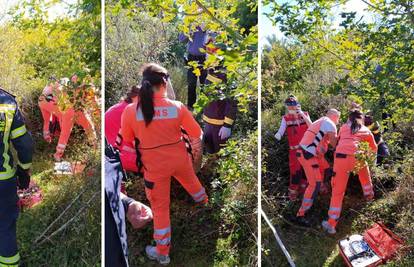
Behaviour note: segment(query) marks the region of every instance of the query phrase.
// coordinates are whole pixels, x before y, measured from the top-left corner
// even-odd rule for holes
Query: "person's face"
[[[337,125],[339,124],[340,117],[340,113],[332,115],[332,118],[331,118],[333,122]]]
[[[287,110],[289,114],[297,114],[297,107],[298,109],[297,105],[286,105]]]

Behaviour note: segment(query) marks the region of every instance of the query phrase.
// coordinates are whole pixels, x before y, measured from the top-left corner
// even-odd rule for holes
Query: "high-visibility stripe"
[[[25,135],[23,134],[27,133],[27,131],[25,125],[22,126],[17,128],[11,131],[11,139],[15,139],[19,137]]]
[[[221,83],[222,81],[221,79],[214,76],[210,74],[208,74],[206,78],[208,80],[214,83]]]
[[[24,169],[26,170],[31,168],[32,164],[33,163],[24,163],[18,162],[18,165]]]
[[[169,227],[161,229],[155,229],[154,231],[154,235],[166,235],[166,234],[171,232],[171,228],[169,225]]]
[[[206,122],[210,124],[217,125],[222,125],[224,124],[224,120],[213,119],[208,117],[205,115],[203,115],[203,120]]]
[[[311,203],[314,201],[312,199],[304,198],[303,201],[305,203]]]
[[[330,214],[328,215],[329,217],[330,218],[335,220],[339,218],[339,216],[335,214]]]
[[[155,240],[158,245],[166,245],[170,244],[171,238],[172,237],[168,237],[163,239],[157,240]]]
[[[15,112],[16,108],[16,106],[12,104],[0,104],[0,111],[13,111],[13,113]]]
[[[371,185],[364,185],[363,188],[365,190],[370,190],[371,189]]]
[[[226,117],[225,116],[224,123],[231,125],[234,123],[234,120],[230,118]]]
[[[20,256],[18,252],[17,254],[11,257],[6,257],[0,256],[0,263],[11,265],[9,264],[18,264],[19,260],[20,262]]]
[[[1,180],[5,180],[11,178],[15,173],[15,171],[10,164],[9,145],[9,136],[8,134],[4,134],[3,137],[3,146],[4,144],[3,157],[4,161],[3,162],[3,167],[5,171],[0,173],[0,178]],[[0,111],[2,111],[2,109],[7,109],[4,111],[6,119],[5,120],[4,133],[10,133],[12,124],[14,118],[15,112],[16,107],[13,105],[2,104],[4,105],[0,105]]]
[[[200,197],[196,199],[193,200],[198,203],[199,202],[201,202],[207,198],[207,197],[205,194]]]
[[[192,194],[193,199],[194,198],[197,198],[203,195],[204,193],[205,195],[205,190],[203,187],[200,191],[194,194]]]
[[[330,207],[329,210],[330,211],[341,211],[341,208],[334,207]]]
[[[13,168],[12,170],[0,173],[0,180],[7,180],[13,177],[14,176],[16,171]]]
[[[57,151],[62,152],[65,150],[66,146],[67,145],[62,144],[58,144],[56,148]]]

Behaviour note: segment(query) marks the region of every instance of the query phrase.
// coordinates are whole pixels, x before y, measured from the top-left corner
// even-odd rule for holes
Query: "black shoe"
[[[297,217],[296,218],[295,223],[300,226],[305,227],[311,227],[311,225],[309,221],[303,216],[299,216]]]

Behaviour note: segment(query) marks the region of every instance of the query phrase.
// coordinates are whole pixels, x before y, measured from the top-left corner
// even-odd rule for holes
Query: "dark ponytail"
[[[137,108],[141,108],[144,119],[146,126],[150,124],[153,119],[155,111],[154,110],[154,104],[153,100],[154,92],[155,87],[160,85],[165,84],[165,80],[168,76],[167,70],[159,65],[154,63],[151,63],[144,66],[142,74],[143,78],[142,80],[141,87],[138,92],[139,100]]]
[[[146,80],[143,80],[141,88],[139,92],[139,100],[142,112],[144,117],[145,123],[148,127],[148,125],[152,120],[154,115],[153,94],[154,94],[152,86],[150,82]]]
[[[362,125],[363,114],[360,110],[356,109],[354,110],[352,110],[349,115],[349,119],[351,123],[351,133],[354,134],[358,132],[361,129]]]
[[[138,96],[139,94],[140,87],[139,89],[139,87],[134,85],[134,86],[131,87],[129,91],[128,91],[126,95],[125,100],[127,103],[131,103],[133,102],[133,98]]]

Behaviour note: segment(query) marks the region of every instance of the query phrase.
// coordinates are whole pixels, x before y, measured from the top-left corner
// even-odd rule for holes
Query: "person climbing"
[[[122,115],[120,132],[117,138],[117,146],[122,145],[123,142],[134,143],[136,150],[138,171],[143,174],[146,194],[153,212],[154,222],[154,239],[157,246],[146,246],[146,253],[149,258],[165,265],[170,262],[169,254],[171,235],[170,212],[170,185],[172,175],[181,184],[197,203],[205,204],[209,201],[204,188],[195,174],[191,159],[182,136],[182,128],[191,137],[199,138],[203,135],[201,129],[188,109],[180,102],[168,99],[166,93],[169,75],[166,69],[155,63],[151,63],[144,66],[142,73],[143,77],[137,103],[133,103],[127,106]]]
[[[41,96],[40,95],[38,104],[42,114],[43,122],[43,137],[46,142],[51,143],[52,139],[50,131],[50,122],[54,115],[58,118],[60,127],[60,133],[58,143],[56,148],[56,152],[53,156],[56,161],[61,161],[69,139],[74,124],[80,125],[85,131],[88,136],[89,141],[92,143],[96,140],[96,135],[93,123],[89,115],[86,110],[78,111],[71,107],[63,111],[59,108],[57,95],[59,95],[66,99],[68,98],[62,91],[62,83],[67,83],[70,79],[64,78],[61,82],[57,81],[48,84],[44,89]]]
[[[187,73],[188,93],[187,103],[187,107],[192,110],[197,98],[196,90],[197,86],[198,79],[201,85],[205,84],[207,73],[207,71],[204,67],[204,63],[206,59],[206,51],[205,53],[206,46],[205,46],[208,41],[208,31],[204,30],[202,26],[197,26],[194,31],[190,32],[190,39],[186,34],[182,33],[179,36],[179,41],[187,44],[186,50],[187,54],[185,59],[186,65],[190,62],[196,62],[198,66],[197,69],[200,74],[198,77],[194,72],[194,67],[189,66]]]
[[[19,211],[18,204],[17,188],[22,189],[28,189],[30,182],[30,170],[32,162],[33,148],[33,141],[31,136],[27,130],[23,116],[18,107],[15,97],[4,90],[0,88],[0,131],[2,135],[2,141],[0,146],[3,153],[0,162],[0,235],[0,266],[19,266],[20,256],[18,250],[16,236],[16,223]],[[17,167],[14,167],[14,159],[10,145],[11,143],[17,154]]]
[[[225,146],[227,141],[231,135],[233,126],[237,115],[237,102],[229,98],[222,99],[218,99],[211,102],[205,107],[203,111],[204,131],[204,144],[208,153],[213,154],[217,153],[221,148]],[[220,90],[218,85],[227,83],[226,75],[223,68],[217,68],[215,69],[210,69],[207,78],[206,84],[212,84],[217,85],[217,89]]]
[[[337,140],[337,130],[336,125],[339,123],[340,113],[337,109],[329,109],[325,116],[317,120],[310,125],[299,144],[300,148],[297,153],[298,160],[302,166],[306,175],[308,181],[308,185],[305,191],[301,206],[298,211],[296,219],[297,223],[308,227],[310,224],[305,217],[306,212],[310,209],[318,193],[323,182],[323,177],[320,170],[320,162],[321,158],[326,152],[329,144],[330,146],[335,147]]]
[[[301,165],[296,156],[298,149],[300,149],[299,144],[305,132],[312,123],[308,113],[301,111],[300,104],[294,95],[290,95],[285,101],[286,110],[286,114],[282,117],[280,126],[274,137],[276,138],[279,142],[286,133],[289,146],[289,159],[290,181],[288,190],[289,198],[292,202],[298,198],[299,194],[305,191],[307,184],[306,178]]]
[[[322,222],[322,226],[324,230],[331,234],[336,234],[336,226],[340,216],[343,201],[350,173],[354,170],[356,163],[356,156],[360,142],[368,142],[370,149],[376,153],[377,151],[377,146],[373,135],[367,127],[363,123],[364,115],[358,108],[354,110],[350,111],[348,118],[348,122],[341,127],[339,133],[339,141],[335,151],[334,168],[334,175],[331,182],[332,188],[332,194],[328,213],[329,219]],[[374,198],[374,193],[368,166],[363,166],[358,172],[359,178],[365,198],[369,201]]]
[[[387,143],[383,140],[382,135],[381,128],[379,122],[374,120],[373,116],[369,114],[366,114],[364,118],[364,125],[368,127],[368,128],[372,133],[374,137],[376,143],[378,147],[377,158],[377,165],[382,165],[385,159],[386,158],[390,156],[389,148],[388,147]]]
[[[137,86],[132,86],[129,90],[124,98],[118,103],[110,107],[105,113],[105,135],[106,139],[111,146],[116,146],[116,139],[120,129],[121,125],[121,117],[123,112],[128,105],[132,103],[136,103],[138,101],[139,87]],[[136,164],[136,153],[132,143],[128,144],[124,143],[121,148],[119,147],[122,164],[126,171],[137,172],[138,170]],[[172,100],[175,100],[175,94],[174,90],[170,81],[169,81],[167,85],[167,97]]]

